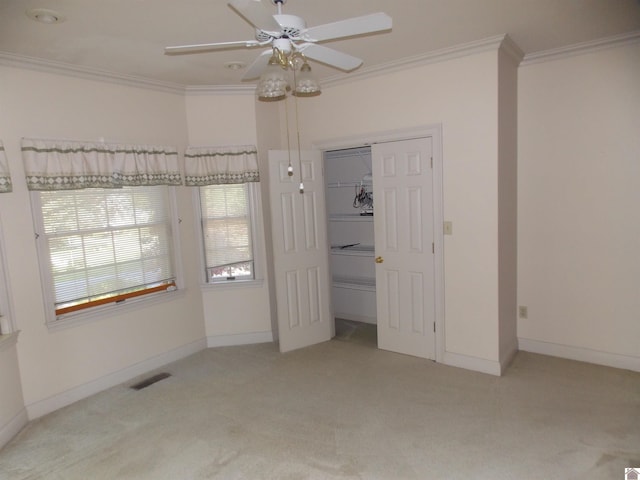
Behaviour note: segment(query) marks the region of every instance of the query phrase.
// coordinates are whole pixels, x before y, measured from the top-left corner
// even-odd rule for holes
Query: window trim
[[[7,257],[5,251],[4,231],[2,226],[2,222],[0,220],[0,315],[4,317],[8,322],[9,328],[9,332],[0,332],[0,338],[15,334],[17,335],[18,331],[15,319],[11,292],[10,279],[8,272],[8,268]]]
[[[99,299],[66,307],[56,308],[55,313],[57,317],[70,313],[89,309],[98,306],[113,303],[121,303],[130,299],[155,293],[165,291],[169,291],[174,288],[177,288],[174,280],[151,287],[148,287],[130,292]]]
[[[90,322],[99,319],[124,313],[131,310],[176,298],[177,294],[183,292],[184,282],[179,225],[181,221],[178,216],[176,187],[167,184],[169,204],[171,235],[173,248],[171,253],[175,271],[175,288],[151,289],[142,290],[131,294],[117,295],[107,299],[103,303],[99,301],[89,307],[75,309],[62,313],[57,313],[55,305],[55,296],[51,274],[49,266],[50,259],[48,251],[43,241],[45,237],[37,233],[43,230],[44,223],[39,191],[30,191],[31,207],[33,218],[43,304],[45,315],[45,323],[50,331]]]
[[[254,275],[254,279],[241,279],[224,281],[210,282],[207,280],[206,269],[206,261],[204,243],[204,233],[202,221],[202,212],[200,194],[200,187],[193,188],[193,199],[195,218],[196,237],[199,245],[200,276],[201,290],[208,290],[244,287],[253,287],[262,286],[264,282],[264,234],[262,218],[263,216],[261,197],[260,182],[248,182],[247,187],[249,202],[249,208],[253,253]]]

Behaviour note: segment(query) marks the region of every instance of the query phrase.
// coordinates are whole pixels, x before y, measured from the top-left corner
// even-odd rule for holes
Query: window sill
[[[17,344],[17,340],[20,332],[16,331],[8,334],[0,335],[0,353],[13,347]]]
[[[261,288],[265,282],[261,279],[256,280],[236,280],[223,282],[207,283],[201,285],[201,289],[203,292],[210,291],[230,289],[247,288]]]
[[[112,303],[95,307],[82,311],[59,316],[54,320],[47,323],[48,332],[53,332],[89,323],[95,321],[128,313],[135,310],[148,307],[170,301],[176,300],[184,295],[184,289],[178,289],[176,290],[156,293],[141,297],[132,298],[120,303]]]

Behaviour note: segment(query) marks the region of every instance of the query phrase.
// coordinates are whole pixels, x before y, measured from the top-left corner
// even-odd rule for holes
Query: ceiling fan
[[[275,49],[285,55],[301,54],[305,57],[345,71],[353,70],[362,64],[363,60],[345,53],[326,47],[317,43],[342,38],[388,30],[392,28],[392,19],[386,13],[376,13],[307,28],[305,21],[300,17],[282,13],[282,6],[287,0],[270,0],[277,7],[277,14],[272,14],[262,0],[230,0],[229,5],[256,29],[256,40],[236,41],[165,47],[165,55],[186,54],[234,48],[248,48],[264,46],[271,46],[268,50],[263,51],[248,68],[242,79],[245,80],[259,77],[267,65]]]

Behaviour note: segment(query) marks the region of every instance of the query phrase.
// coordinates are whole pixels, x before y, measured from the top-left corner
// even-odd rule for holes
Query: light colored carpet
[[[342,319],[336,319],[335,324],[335,335],[334,340],[340,341],[344,341],[366,345],[373,347],[377,347],[377,326],[374,324],[370,324]]]
[[[138,392],[129,388],[135,381],[108,390],[30,423],[0,454],[0,478],[13,480],[136,479],[280,479],[422,479],[623,479],[625,467],[640,466],[640,374],[521,352],[505,376],[498,378],[379,350],[368,342],[350,342],[342,335],[339,339],[283,355],[271,344],[209,349],[161,369],[172,376]]]

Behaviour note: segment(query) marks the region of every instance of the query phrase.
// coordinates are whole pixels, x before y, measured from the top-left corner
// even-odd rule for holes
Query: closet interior
[[[335,318],[376,324],[376,299],[374,249],[374,211],[373,200],[371,147],[360,147],[348,149],[328,151],[324,153],[324,166],[327,191],[326,193],[330,250],[330,266],[332,278],[332,299]]]

